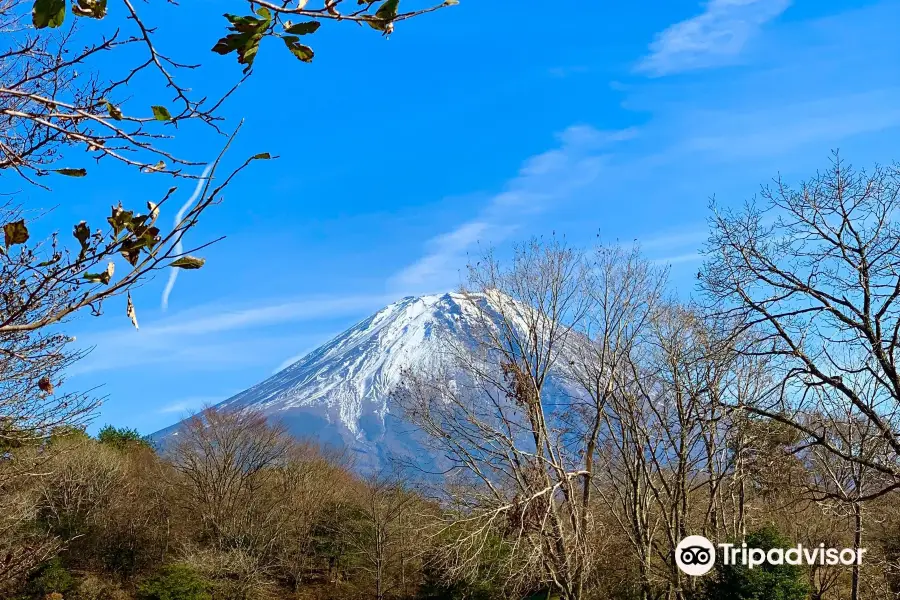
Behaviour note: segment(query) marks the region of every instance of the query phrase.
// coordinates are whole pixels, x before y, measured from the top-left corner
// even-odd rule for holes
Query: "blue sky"
[[[895,34],[900,2],[754,0],[582,2],[565,11],[524,8],[522,2],[463,0],[459,6],[400,25],[388,41],[367,30],[329,24],[317,32],[313,65],[299,64],[278,45],[263,45],[253,76],[226,108],[230,120],[246,119],[232,158],[267,150],[281,159],[260,164],[234,185],[189,241],[198,243],[225,234],[227,238],[204,253],[209,263],[200,271],[181,274],[165,312],[159,306],[165,275],[147,283],[135,295],[142,329],[134,331],[115,302],[101,318],[82,317],[67,324],[81,345],[95,350],[73,369],[66,385],[82,389],[96,387],[107,399],[97,420],[153,432],[205,403],[219,401],[261,380],[371,312],[405,295],[456,288],[467,254],[541,234],[562,233],[575,244],[640,240],[649,258],[671,265],[672,281],[683,295],[691,294],[710,196],[725,204],[743,202],[778,172],[793,182],[825,166],[834,148],[859,167],[900,158],[895,140],[900,129],[900,40]],[[232,58],[207,54],[223,25],[214,18],[220,2],[183,3],[175,20],[159,12],[161,41],[207,64],[198,85],[234,79],[239,71]],[[72,197],[52,217],[62,223],[105,213],[120,197],[140,205],[170,185],[168,181],[144,183],[109,166],[102,177],[69,182],[54,191]],[[183,147],[193,158],[212,159],[217,140]],[[192,186],[183,183],[177,194],[187,200]]]

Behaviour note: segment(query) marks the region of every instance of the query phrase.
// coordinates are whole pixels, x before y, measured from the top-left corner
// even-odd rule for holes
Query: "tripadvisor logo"
[[[677,565],[683,573],[693,576],[702,576],[709,572],[715,564],[718,552],[721,563],[726,566],[739,564],[751,569],[765,564],[774,565],[816,565],[826,566],[846,565],[861,565],[865,549],[846,549],[826,548],[824,544],[811,548],[800,545],[787,549],[775,548],[767,550],[748,547],[746,543],[738,545],[729,543],[721,543],[716,546],[703,536],[688,536],[681,541],[676,548],[675,557]]]
[[[675,556],[677,565],[682,572],[692,576],[701,576],[706,574],[713,568],[715,561],[715,548],[711,542],[706,538],[702,536],[688,536],[681,541],[677,546]]]

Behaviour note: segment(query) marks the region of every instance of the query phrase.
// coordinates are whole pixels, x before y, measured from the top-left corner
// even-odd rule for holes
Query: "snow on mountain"
[[[328,445],[351,449],[361,469],[377,468],[391,456],[411,458],[421,463],[421,449],[409,427],[390,415],[391,394],[408,368],[430,368],[446,358],[448,349],[455,343],[472,344],[473,334],[485,316],[492,318],[501,299],[495,295],[446,293],[448,294],[404,298],[360,322],[270,378],[219,404],[220,408],[235,410],[249,408],[259,411],[286,424],[292,433],[299,436],[315,438]],[[178,424],[154,434],[156,439],[164,439],[177,431]]]

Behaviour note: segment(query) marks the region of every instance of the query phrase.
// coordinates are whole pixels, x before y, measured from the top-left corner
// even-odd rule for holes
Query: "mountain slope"
[[[275,375],[218,405],[229,410],[250,408],[282,421],[294,435],[316,438],[327,444],[352,450],[361,469],[371,469],[384,465],[389,456],[412,458],[420,465],[425,458],[410,429],[391,415],[391,395],[406,369],[431,367],[444,359],[452,343],[473,344],[472,334],[485,314],[490,318],[496,315],[495,299],[481,294],[449,294],[404,298],[362,321]],[[155,439],[164,439],[177,433],[178,424],[154,434]]]

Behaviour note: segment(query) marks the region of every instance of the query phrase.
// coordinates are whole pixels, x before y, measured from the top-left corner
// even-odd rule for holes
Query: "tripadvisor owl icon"
[[[703,576],[713,568],[715,561],[715,547],[708,539],[702,536],[693,535],[683,539],[676,548],[675,557],[677,565],[681,571],[688,575],[695,576]]]

